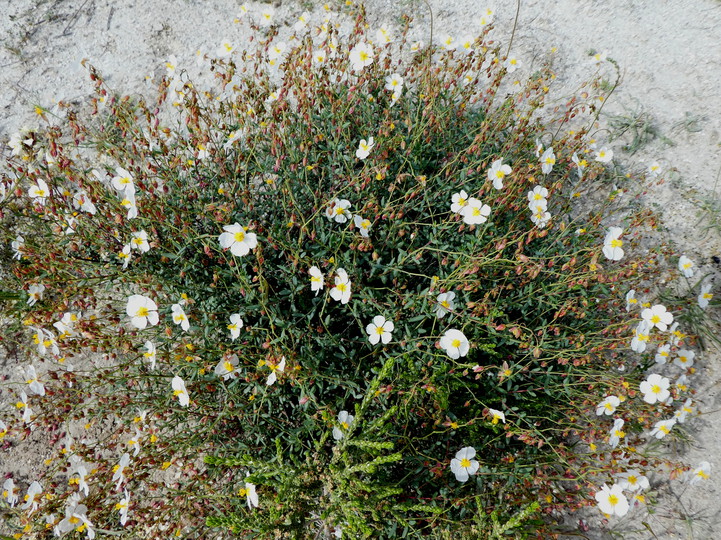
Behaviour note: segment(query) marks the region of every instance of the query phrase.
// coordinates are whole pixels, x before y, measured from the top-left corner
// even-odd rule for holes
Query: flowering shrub
[[[23,507],[14,506],[15,483],[8,488],[12,530],[43,534],[122,529],[139,538],[210,537],[209,528],[248,537],[395,536],[499,537],[511,531],[550,531],[557,512],[597,502],[609,514],[629,511],[622,483],[604,484],[613,474],[664,461],[643,456],[635,446],[644,432],[669,433],[670,400],[684,393],[666,377],[645,374],[649,345],[672,333],[673,314],[658,304],[630,317],[629,291],[658,272],[660,249],[634,261],[628,248],[653,218],[645,211],[617,213],[608,192],[610,149],[596,150],[583,127],[571,126],[572,119],[592,113],[601,91],[574,98],[558,113],[543,111],[553,74],[546,65],[522,82],[507,78],[520,64],[490,40],[488,24],[460,46],[409,43],[410,24],[367,34],[362,9],[310,28],[303,13],[291,36],[281,36],[270,9],[257,14],[256,49],[243,50],[227,39],[206,61],[216,80],[207,90],[190,82],[171,58],[155,103],[110,94],[99,74],[89,68],[99,94],[91,115],[72,112],[16,138],[3,183],[2,217],[10,276],[4,296],[17,321],[5,329],[36,362],[4,431],[16,438],[49,428],[56,451]],[[628,467],[613,466],[596,446],[603,445]]]

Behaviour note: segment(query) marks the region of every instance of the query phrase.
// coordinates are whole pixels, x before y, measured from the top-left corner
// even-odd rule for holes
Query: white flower
[[[464,223],[472,225],[481,224],[487,221],[488,216],[490,215],[491,209],[488,205],[483,203],[478,198],[470,197],[466,205],[460,210],[460,214],[463,218]]]
[[[418,52],[422,49],[423,49],[424,45],[423,41],[415,41],[411,43],[410,50],[410,51],[414,53]]]
[[[23,422],[26,424],[31,424],[32,422],[33,412],[28,403],[28,398],[26,393],[24,390],[20,392],[19,400],[16,404],[16,408],[22,409],[23,417]],[[34,429],[34,424],[32,424],[30,429]]]
[[[349,56],[353,72],[360,72],[366,67],[372,64],[373,60],[373,49],[371,45],[363,42],[359,42],[350,50]]]
[[[157,354],[155,345],[151,341],[147,341],[143,344],[146,350],[143,354],[143,356],[150,364],[150,368],[151,370],[155,369],[156,363],[156,354]]]
[[[14,482],[11,477],[4,481],[2,496],[6,499],[8,504],[13,508],[17,503],[19,498],[15,491],[15,486]]]
[[[606,163],[610,162],[613,158],[613,151],[604,147],[596,152],[595,160],[602,163]]]
[[[219,46],[216,51],[216,55],[221,58],[225,58],[230,57],[236,48],[236,45],[229,40],[228,39],[224,39]]]
[[[139,329],[144,329],[148,324],[153,325],[157,325],[159,321],[157,306],[153,300],[145,296],[139,295],[131,295],[128,299],[126,310],[127,315],[131,318],[131,324]]]
[[[115,507],[119,512],[120,515],[119,518],[121,525],[125,525],[127,521],[130,498],[129,492],[125,488],[123,498],[117,503]]]
[[[294,31],[298,33],[306,29],[308,21],[311,16],[309,12],[305,11],[299,16],[297,21],[293,24]]]
[[[283,356],[278,364],[274,364],[270,363],[267,364],[271,371],[271,372],[267,379],[266,384],[268,386],[272,385],[276,382],[277,378],[277,372],[283,373],[285,369],[286,364],[286,360],[284,356]]]
[[[679,260],[678,264],[678,268],[683,274],[687,278],[693,277],[694,272],[693,268],[695,267],[694,262],[684,255],[682,255]]]
[[[694,412],[693,402],[691,398],[687,398],[682,406],[676,411],[675,410],[674,416],[678,423],[685,423],[686,417]]]
[[[673,322],[673,314],[667,311],[664,305],[657,304],[649,308],[642,309],[641,315],[642,319],[649,325],[649,329],[656,327],[661,331],[665,332],[670,324]]]
[[[393,92],[397,92],[402,90],[404,82],[400,74],[396,73],[390,75],[385,78],[385,90]]]
[[[221,233],[219,237],[220,246],[224,249],[230,248],[231,253],[236,256],[244,256],[257,246],[257,239],[256,234],[247,232],[247,227],[243,227],[237,222],[232,225],[227,225],[223,227],[225,232]]]
[[[625,422],[623,419],[618,418],[614,420],[614,424],[609,434],[609,439],[608,443],[612,448],[616,448],[619,443],[621,438],[625,437],[625,432],[621,431]]]
[[[603,253],[608,259],[616,261],[624,257],[624,252],[622,248],[623,241],[618,238],[623,234],[623,230],[618,227],[610,227],[604,240]]]
[[[702,480],[709,478],[710,472],[712,466],[708,461],[703,461],[699,463],[699,466],[693,472],[689,483],[693,485],[694,484]]]
[[[130,195],[134,195],[135,191],[134,180],[130,172],[121,167],[116,167],[116,176],[113,177],[111,181],[112,186],[118,191],[121,196],[129,197]]]
[[[576,164],[577,168],[577,172],[580,180],[580,178],[582,178],[585,168],[589,165],[588,164],[587,160],[583,159],[579,159],[577,154],[575,152],[572,157],[572,161]]]
[[[659,163],[654,161],[649,166],[647,170],[648,174],[652,177],[656,177],[661,174],[662,170],[662,169]]]
[[[556,161],[555,154],[552,147],[548,147],[540,157],[540,160],[543,174],[548,174],[551,172]]]
[[[30,284],[28,291],[28,297],[27,304],[32,307],[37,301],[42,299],[45,288],[45,286],[41,283],[37,284]]]
[[[617,396],[613,395],[609,395],[602,400],[596,407],[596,415],[600,416],[604,414],[608,415],[612,415],[620,404],[620,400]]]
[[[234,341],[239,337],[240,331],[243,327],[243,322],[241,318],[240,314],[232,314],[230,317],[230,323],[227,327],[230,331],[231,336],[231,340]]]
[[[650,433],[650,435],[658,439],[665,437],[670,431],[676,423],[676,417],[673,418],[659,421],[654,424],[654,429]]]
[[[592,59],[591,61],[596,64],[599,64],[605,61],[608,55],[604,52],[596,52],[592,55]]]
[[[338,268],[336,271],[336,275],[334,280],[335,286],[330,291],[330,295],[334,300],[339,301],[343,304],[347,304],[349,301],[351,293],[351,282],[346,271],[342,268]]]
[[[630,470],[618,475],[619,484],[621,488],[632,492],[637,491],[644,491],[650,489],[650,484],[647,477],[643,475],[637,470]]]
[[[91,214],[92,215],[96,214],[96,208],[92,201],[89,197],[85,191],[79,190],[73,197],[73,204],[74,208]]]
[[[477,21],[480,27],[482,28],[492,23],[494,19],[494,11],[487,7]]]
[[[694,365],[694,361],[695,355],[694,351],[685,349],[677,350],[677,358],[672,363],[683,368],[688,368]]]
[[[521,65],[520,61],[515,57],[511,56],[506,59],[503,63],[503,67],[505,67],[508,73],[512,73],[516,71]]]
[[[372,225],[370,220],[362,218],[360,215],[354,215],[353,220],[355,225],[359,230],[362,237],[369,238],[369,229]]]
[[[172,316],[173,321],[176,325],[180,325],[183,331],[188,331],[190,326],[189,321],[186,315],[182,306],[176,303],[171,306]]]
[[[663,364],[667,363],[670,351],[670,344],[665,344],[663,345],[659,345],[655,358],[656,363]]]
[[[268,57],[271,65],[274,65],[277,60],[281,58],[286,51],[288,46],[285,42],[280,41],[269,47],[268,52]]]
[[[38,379],[37,373],[35,368],[33,365],[29,365],[24,368],[25,381],[28,384],[30,389],[35,395],[44,396],[45,394],[45,388],[43,384]]]
[[[495,189],[502,189],[505,176],[511,174],[512,170],[510,166],[506,164],[506,165],[503,164],[503,160],[502,158],[493,162],[487,173],[488,179],[492,181]]]
[[[27,492],[24,505],[21,507],[24,511],[30,509],[30,514],[37,510],[39,503],[39,496],[42,492],[42,487],[39,482],[33,481],[30,485]]]
[[[505,424],[506,421],[505,414],[501,411],[495,409],[489,408],[489,414],[491,415],[492,419],[491,418],[491,423],[495,425],[496,424],[500,421]]]
[[[595,494],[595,499],[597,500],[599,509],[604,513],[610,515],[615,515],[620,517],[625,516],[629,509],[628,499],[623,495],[621,486],[615,483],[610,489],[605,483],[601,490]]]
[[[269,5],[265,5],[261,10],[260,17],[260,26],[265,27],[269,26],[272,24],[275,11],[273,7]]]
[[[457,481],[462,482],[466,482],[471,475],[475,475],[480,467],[479,462],[474,459],[476,452],[474,448],[469,446],[470,447],[465,447],[458,451],[455,456],[451,461],[451,470],[455,476]]]
[[[85,532],[87,539],[92,540],[95,536],[93,525],[87,517],[87,507],[83,504],[78,504],[79,498],[71,496],[68,500],[68,504],[65,509],[65,517],[55,526],[54,530],[55,536],[61,536],[70,531]]]
[[[376,33],[376,42],[380,45],[384,45],[390,43],[392,40],[392,34],[390,30],[387,25],[383,24]]]
[[[369,335],[369,340],[372,345],[376,345],[380,340],[384,345],[389,343],[392,337],[391,333],[394,329],[394,322],[387,320],[382,316],[378,315],[373,318],[373,321],[366,326],[366,331]]]
[[[311,291],[316,293],[317,297],[318,292],[322,290],[324,286],[324,275],[317,266],[312,266],[309,270],[311,286]]]
[[[249,509],[252,510],[254,507],[257,508],[259,507],[259,499],[256,490],[256,485],[248,482],[244,482],[244,487],[241,491],[241,497],[244,491]],[[246,472],[246,476],[250,476],[250,474]]]
[[[52,324],[58,330],[59,334],[59,339],[69,336],[75,335],[75,332],[73,328],[79,317],[80,313],[65,312],[60,320]]]
[[[354,420],[354,416],[349,414],[347,411],[343,410],[339,412],[337,419],[338,419],[338,426],[333,427],[333,438],[336,440],[341,440],[344,436],[344,432],[347,431]]]
[[[351,218],[351,214],[349,210],[351,203],[346,199],[341,199],[335,198],[326,209],[326,217],[330,220],[339,223],[346,223]]]
[[[536,185],[533,190],[528,192],[527,196],[529,203],[536,201],[545,201],[548,196],[548,191],[544,186]]]
[[[144,230],[140,230],[142,231],[132,233],[132,237],[130,244],[131,248],[136,249],[143,253],[150,251],[150,246],[147,239],[147,234]]]
[[[50,190],[48,186],[44,180],[38,178],[36,185],[31,186],[28,191],[28,195],[36,202],[44,206],[47,198],[50,194]]]
[[[470,348],[468,340],[461,331],[453,329],[448,329],[441,338],[439,343],[441,348],[443,348],[449,357],[453,360],[466,356]]]
[[[446,51],[453,51],[456,47],[456,41],[454,37],[448,34],[444,34],[440,36],[440,40],[443,47]]]
[[[374,137],[369,137],[367,141],[365,139],[361,139],[359,146],[356,152],[356,157],[362,160],[367,158],[374,146]]]
[[[544,210],[537,209],[531,216],[531,220],[538,228],[542,229],[546,227],[551,219],[551,213]]]
[[[126,216],[128,220],[135,219],[138,215],[136,200],[134,192],[128,192],[124,194],[120,204],[128,211]]]
[[[22,257],[22,251],[24,247],[25,241],[22,236],[18,235],[15,240],[11,242],[11,247],[13,251],[13,259],[20,260]],[[709,288],[710,290],[710,285]]]
[[[222,358],[215,367],[214,372],[217,376],[225,380],[237,377],[239,374],[237,369],[238,365],[238,358],[235,354],[230,356]]]
[[[698,304],[700,308],[705,309],[708,307],[710,301],[713,297],[713,293],[710,293],[712,287],[712,283],[707,283],[701,286],[700,293],[698,297]]]
[[[327,56],[326,52],[322,49],[318,49],[313,52],[313,62],[316,66],[317,65],[323,64],[326,60]]]
[[[124,482],[126,478],[124,474],[124,469],[129,465],[130,461],[130,456],[127,452],[122,455],[120,460],[118,464],[113,468],[114,473],[111,481],[116,481],[116,490],[120,489],[120,485]]]
[[[186,407],[188,406],[190,401],[188,393],[183,379],[177,375],[173,377],[171,385],[173,391],[173,395],[177,397],[181,406]]]
[[[462,209],[468,204],[468,195],[463,189],[461,191],[452,195],[451,211],[457,214],[461,214]]]
[[[448,313],[454,310],[455,308],[453,301],[455,297],[455,293],[451,291],[451,292],[442,293],[437,296],[435,310],[437,318],[442,318]]]
[[[638,305],[638,301],[636,297],[635,296],[635,290],[632,289],[627,292],[625,297],[626,303],[626,311],[628,312],[630,311],[632,306]]]
[[[646,380],[640,383],[639,389],[644,395],[644,401],[650,404],[653,404],[657,402],[662,403],[666,401],[670,396],[670,392],[668,389],[670,385],[669,379],[657,374],[650,374]]]
[[[652,328],[651,324],[644,320],[641,320],[634,331],[634,337],[633,337],[630,345],[632,350],[638,353],[643,353],[646,349],[647,344],[650,339],[650,332]]]
[[[471,54],[474,50],[475,37],[471,35],[464,35],[459,41],[457,46],[458,50],[467,54]]]

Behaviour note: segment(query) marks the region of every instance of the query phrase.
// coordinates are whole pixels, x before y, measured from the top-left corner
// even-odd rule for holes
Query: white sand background
[[[559,80],[551,92],[563,98],[598,69],[589,59],[589,49],[605,53],[619,64],[624,80],[603,111],[610,113],[644,113],[662,136],[674,142],[674,147],[658,137],[632,155],[621,151],[624,140],[612,143],[617,158],[631,170],[643,170],[655,160],[665,169],[664,181],[644,199],[661,210],[667,236],[705,272],[719,274],[710,257],[721,254],[721,235],[713,230],[705,235],[700,231],[709,218],[698,211],[698,201],[709,197],[721,206],[714,183],[721,166],[721,0],[522,0],[512,52],[522,63],[522,74],[529,74],[557,47],[554,63]],[[241,2],[226,0],[53,0],[0,0],[0,142],[23,126],[34,127],[33,105],[51,108],[56,101],[82,101],[93,91],[81,61],[85,57],[103,73],[110,87],[121,93],[146,92],[145,76],[164,74],[163,60],[174,53],[181,67],[193,65],[197,48],[214,51],[224,37],[242,44],[247,38],[246,26],[233,23]],[[682,478],[669,482],[665,471],[650,474],[657,504],[656,514],[649,515],[644,508],[636,508],[626,518],[605,524],[595,507],[584,513],[590,532],[575,531],[590,538],[721,538],[721,428],[720,359],[710,350],[698,362],[699,373],[692,379],[702,414],[685,426],[695,441],[688,447],[669,446],[666,452],[693,466],[705,459],[716,465],[711,480],[689,487]],[[488,6],[496,10],[495,38],[506,44],[510,38],[516,11],[516,0],[430,0],[437,35],[443,32],[459,37],[476,30],[475,20]],[[429,40],[428,7],[422,2],[368,0],[371,31],[382,23],[395,24],[403,10],[417,14],[416,34],[425,41]],[[45,450],[35,447],[36,461],[12,448],[0,454],[0,474],[13,471],[31,477]],[[291,25],[304,8],[300,0],[277,2],[276,21]],[[1,414],[15,414],[9,409],[10,395],[3,391]],[[607,140],[606,119],[601,119],[597,139]],[[579,515],[566,520],[570,528],[578,526]],[[257,13],[263,3],[249,2],[250,11]],[[5,372],[16,373],[11,361],[6,359]],[[305,2],[305,9],[320,3]],[[715,289],[718,295],[721,282],[718,278]]]

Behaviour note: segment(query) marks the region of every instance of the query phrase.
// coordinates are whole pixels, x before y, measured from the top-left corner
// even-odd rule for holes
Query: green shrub
[[[431,46],[412,53],[405,26],[391,45],[374,45],[371,65],[354,72],[348,60],[354,45],[367,41],[361,10],[348,37],[331,26],[326,34],[300,35],[283,56],[268,64],[269,45],[278,45],[277,27],[257,31],[258,48],[208,62],[217,82],[205,92],[170,67],[155,102],[110,93],[100,75],[90,68],[99,97],[92,115],[74,112],[42,129],[25,135],[33,144],[19,143],[2,182],[11,194],[2,204],[5,246],[23,233],[22,260],[12,263],[6,304],[48,350],[42,361],[48,392],[32,398],[34,425],[55,428],[58,442],[81,429],[49,465],[41,484],[55,495],[40,504],[57,527],[78,488],[77,463],[87,463],[89,495],[82,501],[93,528],[117,530],[122,489],[129,491],[128,535],[208,537],[210,526],[248,537],[316,537],[340,527],[348,537],[483,537],[551,531],[553,512],[586,505],[600,477],[618,470],[586,446],[607,436],[593,409],[609,393],[632,398],[646,363],[625,359],[631,328],[622,304],[625,291],[656,273],[656,252],[641,261],[609,261],[602,253],[607,226],[625,223],[634,239],[650,216],[627,207],[614,216],[614,198],[601,195],[614,173],[592,153],[585,128],[570,131],[572,118],[592,111],[598,96],[575,98],[559,113],[544,109],[553,73],[546,65],[521,85],[511,83],[501,51],[482,31],[469,54]],[[125,311],[133,294],[149,298],[158,306],[160,323],[137,329]],[[460,449],[474,447],[479,469],[466,483],[457,481],[448,465]],[[657,419],[653,407],[628,399],[628,412],[645,415],[627,424],[629,443]],[[388,343],[371,344],[367,327],[379,315],[394,326]],[[466,355],[446,354],[443,337],[450,330],[460,331],[471,345]],[[475,216],[449,210],[461,191],[483,202]],[[11,294],[39,282],[46,288],[34,307]],[[129,218],[130,194],[113,188],[125,177],[135,186],[137,217]],[[511,167],[497,190],[487,173],[499,160]],[[18,511],[12,524],[43,532],[45,525]],[[551,172],[543,173],[538,143],[555,151]],[[28,189],[41,189],[43,179],[50,190],[44,202],[28,201]],[[529,203],[534,187],[545,204],[533,222]],[[56,335],[48,332],[64,313],[80,314]],[[247,250],[242,256],[220,246],[222,233]],[[346,270],[352,294],[346,303],[336,284]],[[28,331],[16,323],[5,331],[27,344]],[[387,83],[392,73],[402,76],[401,96]],[[126,451],[131,457],[122,477],[114,467]],[[82,193],[97,207],[94,216],[80,206]],[[252,490],[257,489],[259,508],[246,508]],[[327,51],[324,63],[313,60],[318,49]],[[154,367],[146,341],[157,349]]]

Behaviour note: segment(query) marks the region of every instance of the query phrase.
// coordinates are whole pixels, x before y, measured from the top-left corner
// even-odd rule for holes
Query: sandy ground
[[[650,130],[658,135],[632,155],[621,147],[632,140],[629,135],[611,144],[621,162],[632,170],[644,170],[655,160],[662,166],[664,182],[645,198],[661,211],[666,233],[703,271],[719,276],[712,257],[721,254],[720,231],[701,231],[711,218],[699,209],[702,203],[721,205],[716,179],[721,165],[721,4],[719,0],[522,0],[512,52],[522,63],[521,73],[529,74],[551,54],[559,77],[553,92],[562,97],[599,70],[590,58],[589,51],[603,52],[618,63],[624,79],[603,112],[642,119],[635,130],[642,135]],[[24,125],[33,126],[33,105],[51,108],[57,100],[80,101],[92,92],[81,59],[86,58],[104,74],[110,86],[122,93],[146,91],[146,78],[162,75],[164,60],[173,53],[181,66],[192,66],[198,48],[214,51],[225,37],[242,43],[247,38],[241,25],[234,22],[241,2],[190,0],[155,1],[115,0],[1,0],[0,5],[0,142]],[[668,483],[668,475],[660,471],[651,478],[658,503],[655,515],[638,508],[622,520],[604,524],[596,509],[585,516],[592,538],[717,538],[721,527],[721,492],[716,478],[721,468],[721,429],[719,425],[721,362],[718,355],[708,351],[699,361],[699,373],[693,380],[702,414],[688,428],[695,441],[689,448],[670,447],[668,451],[692,466],[705,459],[717,465],[712,480],[690,487],[679,479]],[[430,0],[437,35],[444,32],[460,37],[471,29],[470,24],[490,6],[496,13],[495,37],[505,44],[511,37],[516,10],[516,0]],[[371,25],[394,24],[403,10],[416,13],[416,34],[427,42],[430,17],[425,3],[399,0],[369,0],[368,7]],[[277,2],[276,19],[290,25],[304,9],[299,0]],[[0,473],[12,469],[32,475],[31,466],[7,454],[0,456]],[[596,137],[608,141],[610,116],[603,117]],[[601,67],[610,79],[614,71],[607,65]],[[251,13],[263,4],[249,2]],[[4,368],[12,372],[11,361]]]

